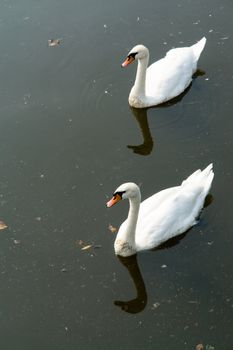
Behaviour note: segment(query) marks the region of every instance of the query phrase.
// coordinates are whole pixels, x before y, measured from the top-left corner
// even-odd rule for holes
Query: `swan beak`
[[[124,62],[123,62],[121,66],[123,67],[127,67],[128,65],[134,61],[134,57],[130,55],[131,56],[128,56]]]
[[[117,194],[113,196],[111,200],[109,200],[106,204],[108,208],[112,207],[112,206],[122,199],[120,195],[118,194]]]

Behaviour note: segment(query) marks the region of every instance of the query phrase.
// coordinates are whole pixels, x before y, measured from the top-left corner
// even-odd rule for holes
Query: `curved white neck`
[[[131,198],[129,198],[129,209],[128,216],[126,222],[126,226],[124,232],[124,241],[128,242],[132,247],[135,247],[135,234],[138,217],[138,214],[140,206],[141,197],[140,192],[137,197]]]
[[[145,90],[146,76],[146,72],[149,60],[149,56],[146,57],[138,60],[138,63],[136,77],[134,85],[132,91],[133,89],[132,93],[135,95],[141,95],[141,96],[145,95]]]

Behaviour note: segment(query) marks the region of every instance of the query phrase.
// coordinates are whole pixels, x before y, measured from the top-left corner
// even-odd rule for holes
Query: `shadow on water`
[[[147,293],[145,284],[138,265],[137,258],[137,254],[128,257],[116,256],[122,264],[128,271],[131,278],[134,284],[136,292],[136,297],[130,300],[125,301],[119,300],[114,301],[114,304],[119,307],[124,311],[128,313],[135,314],[140,312],[144,310],[147,304]],[[151,251],[155,251],[165,249],[169,249],[179,244],[185,237],[191,228],[178,236],[172,238],[162,244]],[[212,203],[214,199],[212,195],[208,194],[205,199],[204,208],[208,207]]]
[[[134,153],[142,155],[149,155],[151,152],[153,148],[153,138],[152,138],[148,122],[147,113],[147,109],[138,109],[131,107],[130,107],[135,118],[138,123],[142,135],[143,141],[143,143],[139,145],[127,145],[128,148],[133,150]]]
[[[189,91],[191,89],[192,83],[185,89],[183,93],[176,97],[164,103],[157,106],[146,108],[141,108],[143,109],[131,107],[130,108],[139,126],[141,133],[143,141],[141,144],[137,145],[127,145],[128,148],[133,150],[134,153],[139,154],[145,156],[149,155],[152,151],[154,145],[153,138],[151,134],[149,125],[148,121],[147,112],[148,109],[156,109],[167,108],[172,106],[175,105],[180,102]],[[205,74],[205,72],[201,70],[197,70],[193,76],[193,79],[195,79],[199,76],[201,76]]]
[[[137,262],[137,256],[136,254],[134,255],[129,257],[125,257],[117,256],[121,263],[125,266],[129,273],[132,279],[135,286],[136,292],[136,298],[126,301],[121,301],[117,300],[113,303],[120,307],[124,311],[129,313],[133,313],[133,314],[141,312],[146,306],[147,302],[147,294],[144,282]]]
[[[137,254],[127,257],[117,256],[120,261],[125,267],[128,271],[130,276],[133,281],[135,287],[136,293],[136,297],[130,300],[125,301],[119,300],[114,301],[114,305],[121,307],[122,310],[128,313],[136,314],[144,310],[147,304],[147,293],[144,281],[139,268],[137,260]],[[186,232],[176,237],[172,238],[160,246],[151,251],[154,251],[164,249],[168,249],[176,245],[186,236],[187,232]]]

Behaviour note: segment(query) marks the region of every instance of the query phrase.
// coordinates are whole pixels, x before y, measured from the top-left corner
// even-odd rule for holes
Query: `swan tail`
[[[195,44],[191,46],[193,50],[194,54],[196,58],[196,60],[197,62],[199,58],[201,54],[201,53],[203,50],[205,46],[206,42],[206,38],[204,36],[202,39]]]
[[[204,184],[205,194],[207,195],[210,190],[214,176],[213,168],[213,164],[212,163],[210,164],[202,171]]]
[[[201,172],[201,170],[199,169],[197,170],[186,179],[182,182],[181,186],[182,184],[182,186],[192,182],[196,179]]]
[[[204,192],[205,196],[207,195],[211,187],[212,182],[214,177],[213,166],[213,164],[211,163],[202,171],[199,169],[192,174],[185,180],[182,182],[182,186],[193,183],[198,183],[204,186]]]

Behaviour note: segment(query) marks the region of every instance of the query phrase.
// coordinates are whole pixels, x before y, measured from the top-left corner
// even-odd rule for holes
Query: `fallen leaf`
[[[91,245],[87,245],[83,247],[82,246],[81,250],[86,250],[91,248],[93,246]]]
[[[7,226],[3,221],[2,221],[0,221],[0,230],[2,230],[8,227]]]
[[[196,350],[203,350],[204,349],[203,344],[199,344],[196,346]]]
[[[49,39],[48,42],[48,46],[52,47],[55,46],[59,45],[61,41],[59,40],[61,39]]]
[[[109,223],[108,229],[113,233],[115,233],[117,230],[118,229],[114,227],[110,224]]]

